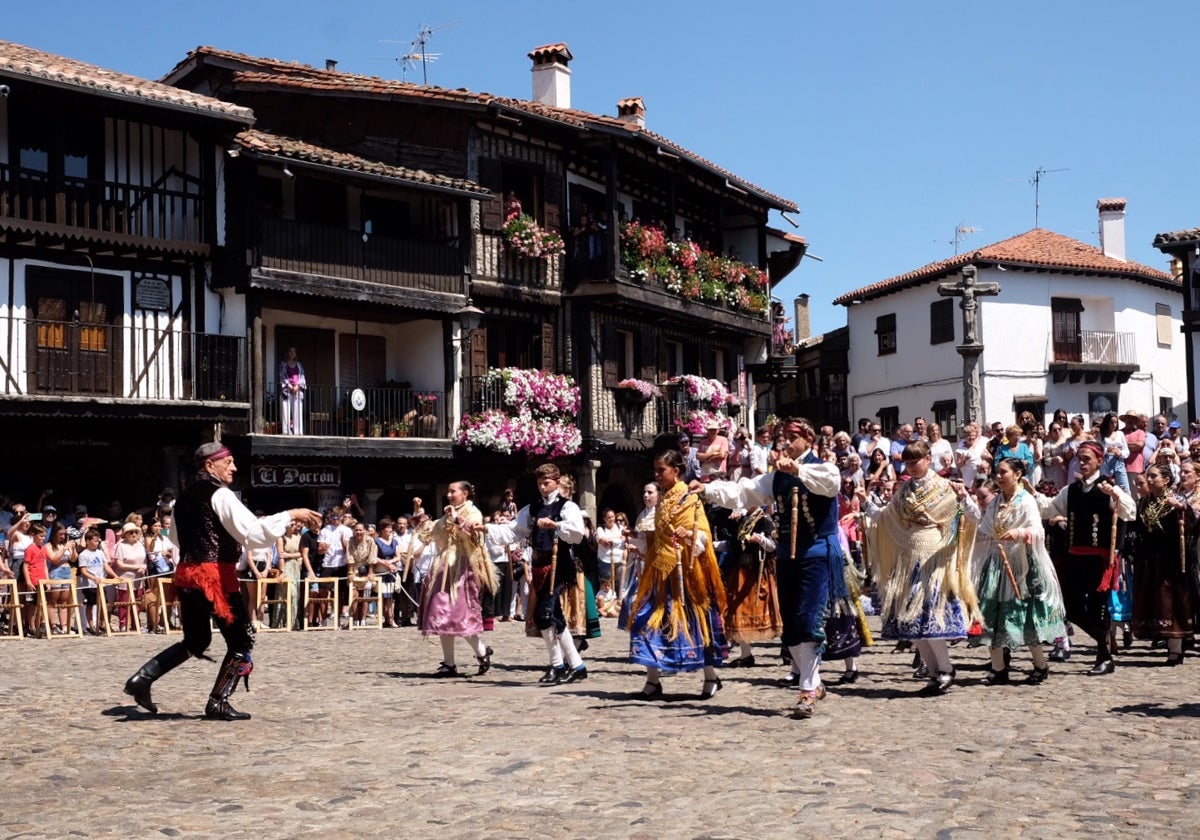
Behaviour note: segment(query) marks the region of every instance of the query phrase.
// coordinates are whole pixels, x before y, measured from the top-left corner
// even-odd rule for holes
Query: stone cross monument
[[[972,263],[962,267],[960,281],[938,284],[938,294],[947,297],[959,297],[963,328],[963,342],[955,347],[963,359],[964,414],[962,422],[980,421],[981,417],[981,392],[979,362],[984,346],[978,340],[979,308],[978,297],[998,295],[1002,288],[995,282],[977,283],[977,269]]]

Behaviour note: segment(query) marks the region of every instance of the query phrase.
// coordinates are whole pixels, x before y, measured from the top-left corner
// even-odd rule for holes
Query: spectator
[[[1111,476],[1118,485],[1128,493],[1129,485],[1126,469],[1126,460],[1131,454],[1123,433],[1119,430],[1116,415],[1110,412],[1103,417],[1100,426],[1098,440],[1105,452],[1101,467],[1101,475]]]
[[[277,591],[280,586],[285,588],[282,596],[287,602],[272,605],[271,627],[276,628],[288,628],[287,617],[290,608],[293,626],[300,614],[300,589],[303,573],[302,556],[301,551],[302,525],[294,519],[276,543],[276,551],[280,561],[282,573],[275,584]],[[274,599],[280,600],[281,596],[277,594]]]
[[[897,476],[902,475],[906,469],[902,455],[905,447],[912,441],[913,427],[910,423],[895,427],[889,447],[889,458]]]
[[[941,427],[937,422],[927,427],[927,439],[930,445],[931,462],[935,472],[944,477],[948,476],[955,467],[954,450],[950,442],[941,435]]]
[[[29,529],[30,542],[25,550],[23,568],[25,592],[32,594],[26,596],[25,617],[25,626],[30,630],[28,634],[40,638],[46,637],[46,617],[42,614],[40,601],[37,596],[40,582],[48,577],[46,555],[43,547],[47,529],[40,523],[34,523]]]
[[[714,418],[708,421],[706,425],[706,434],[697,447],[698,451],[696,457],[699,464],[699,480],[706,483],[716,479],[724,479],[727,471],[727,463],[729,452],[729,440],[719,433],[721,428],[719,421]]]
[[[601,524],[595,534],[597,557],[598,578],[602,586],[613,581],[616,564],[623,562],[626,546],[622,527],[618,524],[616,512],[609,507],[601,513]]]
[[[1120,416],[1120,420],[1124,425],[1121,431],[1124,436],[1130,454],[1125,461],[1126,474],[1129,478],[1131,494],[1135,502],[1139,499],[1135,477],[1143,472],[1145,464],[1144,455],[1146,435],[1142,422],[1144,416],[1133,412],[1128,412]]]
[[[342,523],[343,511],[342,507],[334,507],[328,512],[325,525],[318,536],[318,549],[322,557],[322,577],[337,578],[338,597],[340,608],[339,626],[343,629],[349,628],[348,583],[347,555],[352,531]],[[324,620],[329,620],[330,616],[325,616]]]
[[[870,443],[872,439],[871,428],[871,421],[867,418],[860,418],[858,422],[858,430],[852,438],[851,442],[854,449],[860,453],[860,457],[865,459],[867,454],[864,450],[864,446]]]
[[[754,446],[751,455],[751,477],[765,474],[769,470],[770,464],[771,440],[771,426],[763,425],[756,430]]]
[[[377,525],[377,534],[374,538],[376,546],[376,563],[374,570],[382,599],[384,626],[389,628],[396,627],[394,602],[397,577],[396,573],[402,560],[398,555],[398,551],[400,539],[395,532],[395,523],[389,518],[384,517]]]
[[[124,523],[121,529],[121,540],[115,547],[109,563],[119,579],[133,583],[133,601],[130,600],[130,591],[128,585],[120,587],[117,599],[117,616],[119,629],[124,632],[137,625],[137,609],[144,592],[145,575],[147,574],[147,558],[140,524],[132,519],[138,514],[131,514],[131,520]]]
[[[72,552],[67,540],[66,530],[60,523],[48,531],[49,537],[43,548],[46,556],[47,576],[50,580],[62,582],[51,584],[47,595],[49,618],[52,635],[62,635],[70,631],[71,623],[68,607],[71,597],[69,582],[72,578],[71,569]]]
[[[927,439],[927,424],[925,418],[921,416],[916,416],[913,422],[913,440],[922,440]],[[935,460],[935,467],[937,463]]]
[[[744,427],[739,427],[735,435],[733,444],[730,449],[727,465],[730,479],[735,480],[753,475],[752,460],[754,445],[750,439],[748,430]]]
[[[363,626],[366,621],[369,602],[374,592],[375,580],[374,568],[377,558],[377,550],[375,542],[369,535],[365,525],[360,522],[354,525],[347,547],[348,566],[354,579],[353,583],[355,595],[354,608],[350,617],[356,626]]]
[[[1054,420],[1051,424],[1044,442],[1042,452],[1042,480],[1050,482],[1057,488],[1066,487],[1067,464],[1071,456],[1069,440],[1064,433],[1062,424],[1058,420]]]
[[[993,463],[997,464],[1007,458],[1015,458],[1025,463],[1025,469],[1022,475],[1032,475],[1035,460],[1033,451],[1029,445],[1023,440],[1021,428],[1015,424],[1007,427],[999,445],[996,450]]]
[[[883,450],[878,448],[871,451],[870,460],[866,467],[866,481],[869,486],[881,482],[890,482],[896,479],[895,469]]]
[[[700,467],[696,452],[691,447],[691,437],[686,433],[680,433],[678,438],[679,450],[685,464],[684,477],[685,482],[699,478],[700,472]]]
[[[81,582],[79,592],[83,602],[83,612],[86,625],[86,632],[96,636],[101,635],[97,608],[99,587],[102,580],[114,578],[116,574],[110,567],[104,554],[100,549],[101,537],[98,530],[93,527],[87,530],[84,535],[85,548],[78,553],[77,562]]]
[[[988,460],[986,454],[987,441],[981,438],[978,422],[970,421],[962,427],[962,435],[955,453],[955,462],[965,485],[973,488],[978,477],[987,475],[988,467]]]
[[[278,371],[280,386],[280,433],[287,435],[304,435],[304,402],[307,386],[304,367],[299,361],[295,347],[288,347],[285,357],[280,363]]]

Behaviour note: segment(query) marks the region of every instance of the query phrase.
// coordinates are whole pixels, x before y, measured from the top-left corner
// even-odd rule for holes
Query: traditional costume
[[[624,567],[621,572],[617,593],[620,603],[618,618],[618,629],[629,632],[633,606],[655,525],[656,507],[643,508],[636,519],[634,527],[634,535],[628,543]]]
[[[991,652],[991,671],[988,677],[989,684],[1008,683],[1007,651],[1029,646],[1034,669],[1029,681],[1039,683],[1048,677],[1049,667],[1042,645],[1065,635],[1062,592],[1045,544],[1045,536],[1037,501],[1020,486],[1008,501],[999,493],[993,497],[983,514],[977,531],[972,566],[982,622],[982,634],[971,638],[971,646],[987,645]],[[1002,541],[1000,536],[1015,530],[1020,537],[1015,541]],[[977,516],[978,509],[972,505],[968,512]]]
[[[424,578],[420,601],[418,624],[423,636],[438,635],[444,656],[436,676],[458,676],[454,651],[454,641],[458,636],[465,639],[479,663],[477,675],[482,675],[490,668],[493,651],[482,642],[483,624],[480,593],[482,587],[493,592],[497,586],[494,571],[483,545],[482,535],[477,535],[464,526],[479,527],[483,522],[482,514],[469,499],[433,523],[430,539],[437,552],[428,575]]]
[[[727,638],[741,646],[741,656],[729,665],[745,667],[755,664],[750,645],[755,642],[765,642],[779,637],[782,627],[776,577],[776,544],[773,538],[775,527],[772,520],[760,506],[747,513],[737,522],[735,536],[725,544],[727,559],[723,575],[727,601],[725,624]]]
[[[796,476],[780,470],[735,482],[715,481],[705,486],[705,498],[724,507],[754,507],[774,503],[779,520],[776,548],[778,593],[782,620],[782,642],[791,655],[792,683],[801,688],[801,697],[793,714],[798,717],[810,717],[817,701],[826,695],[819,670],[826,639],[826,620],[834,578],[843,576],[843,559],[839,544],[836,496],[840,488],[840,474],[835,464],[822,461],[810,448],[798,463]]]
[[[1133,526],[1135,534],[1133,560],[1138,585],[1133,598],[1133,633],[1138,639],[1167,640],[1169,665],[1179,665],[1183,659],[1183,639],[1192,639],[1197,623],[1197,606],[1200,602],[1197,592],[1197,529],[1196,492],[1187,496],[1172,496],[1169,491],[1162,496],[1149,496],[1139,501],[1137,518]]]
[[[954,682],[954,671],[949,660],[948,641],[966,639],[969,624],[977,615],[977,605],[968,567],[974,540],[975,525],[964,519],[963,508],[951,483],[930,470],[925,476],[902,482],[889,504],[881,510],[868,504],[869,512],[879,520],[875,535],[876,561],[881,581],[886,581],[882,609],[884,637],[913,642],[931,676],[926,691],[942,692]]]
[[[304,366],[298,361],[291,365],[286,359],[280,362],[278,371],[280,384],[280,433],[290,435],[304,435],[304,400],[307,386]]]
[[[1109,650],[1109,592],[1116,585],[1119,575],[1118,557],[1127,521],[1134,519],[1136,510],[1131,497],[1114,484],[1111,498],[1097,486],[1101,475],[1098,471],[1087,479],[1081,477],[1052,497],[1036,496],[1042,519],[1065,517],[1067,521],[1067,542],[1065,554],[1053,558],[1061,585],[1067,620],[1082,629],[1095,640],[1097,647],[1096,663],[1088,674],[1101,675],[1114,671],[1113,652]],[[1098,444],[1088,441],[1079,446],[1094,449],[1098,461],[1104,453]]]
[[[713,670],[728,655],[722,620],[726,607],[726,598],[713,548],[711,535],[700,497],[687,494],[687,486],[680,480],[661,496],[656,509],[655,522],[633,604],[630,622],[630,660],[648,669],[648,685],[659,685],[655,695],[662,693],[658,678],[662,673],[706,669],[706,683],[714,686],[709,696],[721,685]],[[676,537],[675,530],[682,527],[690,536],[682,540]]]
[[[241,679],[247,685],[253,666],[251,654],[256,633],[239,588],[236,565],[244,545],[249,550],[269,549],[285,531],[292,518],[288,511],[259,519],[253,514],[218,477],[207,471],[205,464],[233,457],[229,449],[218,442],[202,445],[194,455],[199,471],[195,481],[179,495],[174,508],[174,519],[181,559],[174,573],[174,584],[179,596],[183,639],[149,660],[125,683],[124,691],[150,712],[158,713],[150,695],[153,682],[191,657],[204,658],[212,637],[211,624],[214,620],[228,647],[204,710],[207,718],[230,720],[249,719],[251,715],[236,711],[227,701]]]

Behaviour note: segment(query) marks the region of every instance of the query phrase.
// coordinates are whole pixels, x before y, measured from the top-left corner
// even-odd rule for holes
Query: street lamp
[[[480,309],[474,306],[471,299],[468,298],[465,305],[454,313],[459,319],[463,332],[468,336],[478,329],[485,313]]]

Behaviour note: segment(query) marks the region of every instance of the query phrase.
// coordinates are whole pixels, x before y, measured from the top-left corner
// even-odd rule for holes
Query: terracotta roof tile
[[[168,85],[111,70],[7,41],[0,41],[0,76],[20,77],[88,90],[102,96],[138,100],[154,105],[208,114],[249,124],[253,123],[253,113],[250,109]]]
[[[469,180],[452,178],[416,169],[390,165],[291,138],[252,129],[239,133],[235,139],[246,150],[358,172],[400,181],[468,193],[481,197],[487,197],[491,195],[489,190]]]
[[[536,63],[543,59],[555,57],[560,57],[565,60],[564,63],[573,60],[573,56],[570,51],[566,43],[554,43],[535,47],[527,56]]]
[[[1200,227],[1177,231],[1160,233],[1155,236],[1153,246],[1161,250],[1167,250],[1174,246],[1185,246],[1200,243]]]
[[[1097,209],[1101,211],[1120,211],[1126,208],[1127,202],[1125,198],[1102,198],[1097,201]]]
[[[259,58],[204,46],[196,49],[164,78],[170,79],[181,75],[186,64],[200,58],[209,57],[232,64],[234,82],[242,86],[287,87],[334,93],[352,93],[370,96],[422,99],[434,102],[447,102],[484,108],[495,106],[558,122],[581,130],[598,129],[623,134],[640,135],[648,142],[720,175],[739,188],[756,194],[782,210],[798,212],[799,208],[794,202],[763,189],[670,140],[620,117],[595,114],[577,109],[552,107],[538,102],[460,89],[449,89],[313,67],[309,65]]]
[[[871,299],[945,277],[971,262],[979,266],[1002,264],[1019,268],[1048,269],[1066,272],[1115,276],[1178,290],[1178,282],[1167,273],[1130,261],[1122,261],[1106,256],[1100,249],[1069,237],[1039,228],[984,247],[975,252],[928,264],[912,271],[849,292],[835,299],[834,304],[847,304],[854,301]]]

